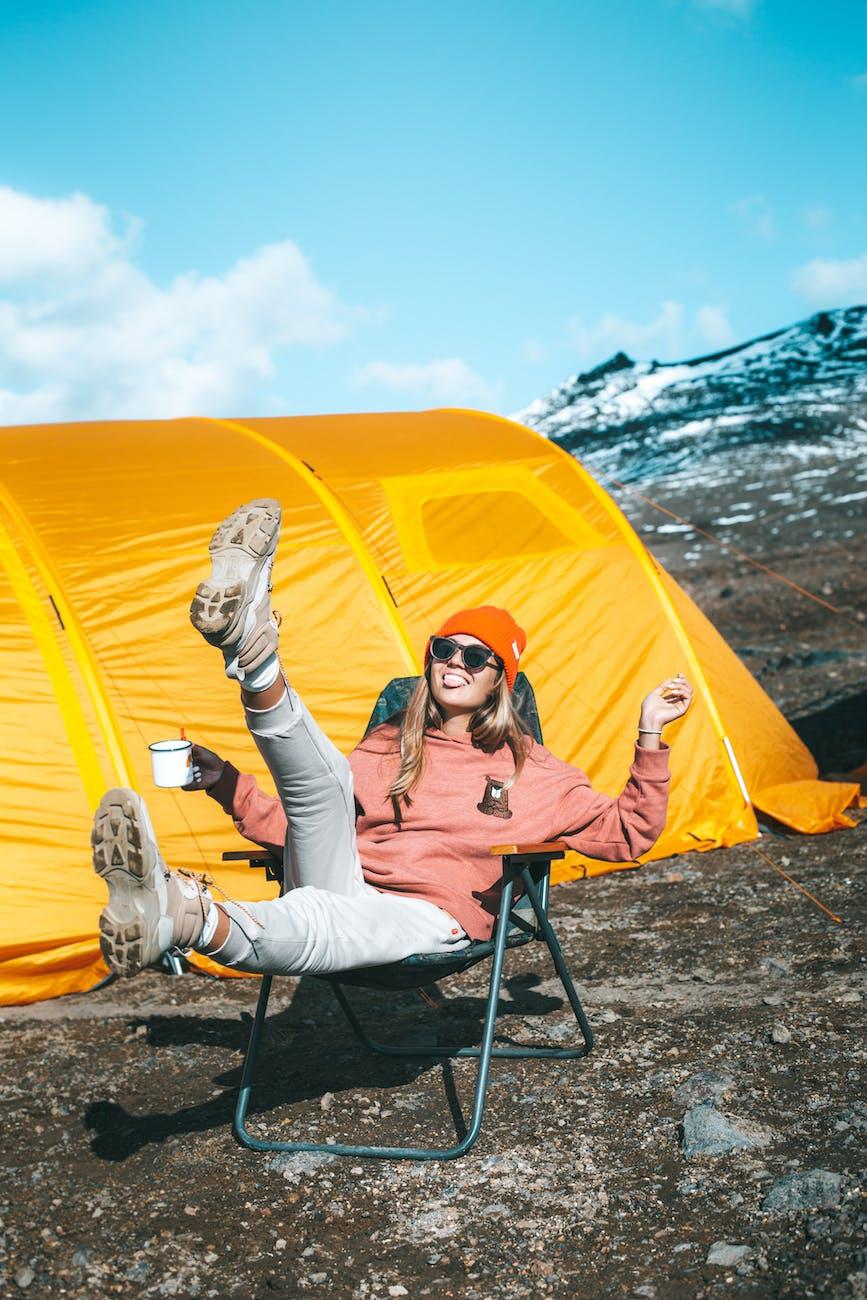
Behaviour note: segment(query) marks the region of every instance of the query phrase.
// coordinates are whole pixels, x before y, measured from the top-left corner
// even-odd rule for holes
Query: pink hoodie
[[[378,890],[431,901],[456,918],[471,939],[490,938],[498,908],[502,862],[489,854],[493,845],[562,839],[586,856],[607,861],[630,861],[651,848],[664,828],[669,787],[668,746],[652,751],[637,746],[628,782],[617,798],[594,792],[586,775],[528,738],[528,757],[521,776],[511,789],[502,789],[515,764],[507,746],[489,754],[473,746],[470,732],[455,738],[434,730],[425,736],[425,768],[397,827],[388,791],[398,766],[397,727],[387,723],[370,732],[349,755],[359,809],[356,824],[358,847],[365,880]],[[264,794],[250,775],[238,775],[227,764],[228,771],[211,793],[232,816],[238,830],[251,841],[275,847],[283,844],[288,823],[278,798]]]

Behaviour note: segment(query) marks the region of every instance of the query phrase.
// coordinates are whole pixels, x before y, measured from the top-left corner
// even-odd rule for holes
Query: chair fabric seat
[[[359,968],[315,977],[344,985],[390,990],[411,989],[425,986],[451,975],[463,972],[494,953],[494,939],[474,941],[454,953],[413,954],[398,962],[367,968]],[[506,948],[515,948],[532,941],[536,936],[515,926],[506,939]]]

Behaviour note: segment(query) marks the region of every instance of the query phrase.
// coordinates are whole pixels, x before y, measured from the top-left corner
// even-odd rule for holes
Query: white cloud
[[[370,361],[352,375],[351,382],[360,386],[376,385],[394,391],[413,394],[431,400],[454,403],[480,401],[489,404],[496,395],[496,388],[490,385],[460,357],[438,359],[425,363],[398,364],[382,361]]]
[[[833,307],[867,302],[867,253],[848,260],[815,259],[794,270],[790,281],[792,289],[809,301],[818,305]]]
[[[731,209],[752,233],[756,234],[765,239],[771,239],[774,235],[774,226],[773,215],[769,204],[764,196],[758,195],[740,199],[731,205]]]
[[[716,304],[704,304],[689,314],[683,303],[675,300],[665,300],[654,318],[647,322],[634,321],[612,313],[605,313],[593,325],[587,326],[579,316],[570,320],[567,327],[571,343],[583,362],[597,363],[620,350],[639,360],[657,359],[670,361],[696,351],[704,344],[713,350],[724,349],[737,341],[728,317],[728,307]]]
[[[5,188],[0,191],[0,423],[75,419],[224,413],[243,404],[249,411],[263,408],[279,354],[288,349],[332,346],[348,336],[363,313],[344,305],[333,292],[320,283],[300,249],[290,239],[258,248],[216,276],[186,270],[163,288],[135,266],[132,255],[136,223],[118,236],[108,211],[84,195],[42,199]]]
[[[59,199],[41,199],[5,186],[0,186],[0,286],[44,278],[70,280],[82,276],[110,257],[122,254],[136,232],[138,223],[132,223],[125,237],[117,236],[112,229],[108,211],[83,194],[78,193]]]
[[[572,318],[567,327],[572,342],[581,358],[598,360],[620,349],[634,356],[645,357],[649,354],[670,356],[682,350],[685,309],[681,302],[667,300],[661,304],[659,314],[651,322],[643,323],[628,320],[614,313],[606,313],[594,324],[588,327],[580,317]]]
[[[736,337],[729,322],[726,308],[708,304],[697,309],[695,321],[696,328],[700,336],[714,349],[721,349],[727,347],[736,341]]]

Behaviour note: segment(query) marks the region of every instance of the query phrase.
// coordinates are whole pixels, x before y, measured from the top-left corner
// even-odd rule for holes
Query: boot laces
[[[207,911],[203,899],[205,891],[214,889],[219,892],[223,899],[237,907],[255,924],[264,929],[264,924],[254,917],[246,907],[233,898],[205,871],[197,872],[190,869],[180,868],[175,873],[192,881],[198,888],[198,895],[204,923],[207,916]]]

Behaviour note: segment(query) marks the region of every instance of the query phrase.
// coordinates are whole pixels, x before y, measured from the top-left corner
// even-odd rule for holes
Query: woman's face
[[[430,682],[431,692],[444,717],[448,718],[463,714],[472,714],[486,702],[499,678],[501,670],[493,663],[476,672],[472,672],[464,666],[460,650],[456,648],[451,658],[447,662],[431,659]],[[454,634],[449,639],[460,645],[485,644],[469,634]]]

